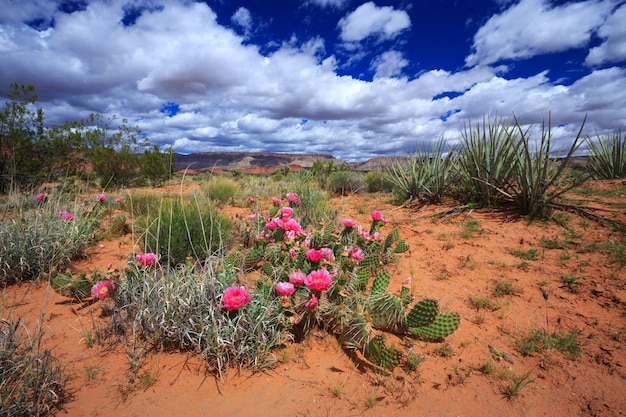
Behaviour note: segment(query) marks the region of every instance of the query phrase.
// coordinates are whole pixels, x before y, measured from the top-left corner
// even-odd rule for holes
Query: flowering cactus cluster
[[[262,278],[273,285],[276,297],[280,297],[284,315],[288,318],[294,332],[307,330],[313,325],[318,325],[336,334],[345,347],[360,350],[367,359],[380,366],[390,369],[398,365],[402,357],[401,351],[385,345],[384,332],[402,334],[428,340],[442,339],[456,330],[459,324],[459,315],[451,313],[440,313],[435,300],[427,299],[418,302],[411,309],[410,281],[404,285],[399,296],[387,292],[391,277],[384,267],[397,256],[410,248],[395,229],[385,236],[380,231],[389,221],[380,211],[372,211],[370,227],[364,227],[351,218],[343,219],[339,226],[333,224],[323,225],[315,231],[304,231],[295,217],[298,209],[296,204],[280,207],[281,200],[275,197],[269,219],[265,220],[257,213],[247,217],[242,228],[249,233],[247,242],[253,246],[246,251],[238,247],[229,254],[227,263],[244,271],[260,270]],[[252,236],[253,222],[265,225],[256,235]],[[296,193],[289,193],[290,202],[298,202]]]

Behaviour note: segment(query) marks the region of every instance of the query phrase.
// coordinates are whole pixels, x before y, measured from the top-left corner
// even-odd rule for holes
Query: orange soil
[[[2,316],[20,317],[33,328],[43,318],[44,344],[63,362],[70,377],[69,388],[74,398],[64,406],[68,416],[269,416],[564,416],[620,416],[626,414],[626,273],[599,251],[578,254],[574,245],[565,249],[541,249],[540,238],[565,240],[566,230],[553,222],[530,224],[509,212],[468,211],[434,220],[429,215],[451,207],[444,205],[410,209],[394,207],[380,198],[357,195],[333,199],[341,217],[352,217],[362,224],[369,224],[369,211],[380,210],[391,220],[382,232],[397,228],[412,248],[389,268],[398,286],[407,276],[412,276],[412,294],[418,299],[426,296],[436,298],[443,309],[460,313],[461,327],[446,339],[454,351],[450,357],[437,356],[435,349],[444,343],[413,342],[415,349],[428,357],[416,371],[407,373],[399,368],[390,376],[380,376],[358,360],[349,359],[333,337],[315,331],[303,342],[276,352],[277,366],[262,372],[231,370],[221,379],[206,372],[202,360],[191,354],[147,352],[142,359],[139,375],[154,375],[154,384],[128,383],[131,377],[127,345],[87,347],[84,335],[103,323],[101,304],[80,306],[54,293],[47,284],[23,284],[7,288],[2,295]],[[515,350],[515,340],[533,329],[546,329],[546,305],[540,289],[548,289],[549,332],[579,330],[583,356],[574,360],[553,349],[524,358]],[[71,265],[75,271],[106,270],[108,263],[122,268],[132,248],[130,235],[119,240],[103,241],[89,250],[89,259]],[[567,225],[582,234],[581,244],[622,240],[624,236],[570,213]],[[508,383],[494,373],[480,372],[485,364],[520,375],[530,371],[533,381],[509,402],[500,391]],[[496,281],[507,281],[524,292],[495,299],[491,294]],[[470,296],[491,297],[501,305],[498,311],[477,310],[469,300]],[[521,259],[509,253],[509,249],[539,249],[540,256],[520,269]],[[559,279],[563,273],[581,277],[577,293],[568,292]],[[469,219],[477,220],[482,231],[466,239],[461,234]],[[498,361],[490,355],[489,345],[510,355],[513,362]],[[615,209],[600,213],[626,222],[626,216]],[[173,186],[156,192],[177,192],[181,188]],[[594,187],[610,187],[616,183],[595,183]],[[615,199],[624,204],[626,195]]]

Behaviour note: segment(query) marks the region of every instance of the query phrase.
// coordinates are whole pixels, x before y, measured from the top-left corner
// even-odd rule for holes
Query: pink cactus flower
[[[311,298],[307,301],[306,306],[306,307],[310,309],[314,309],[317,308],[318,304],[319,304],[317,296],[315,294],[311,294]]]
[[[290,207],[283,207],[279,210],[281,211],[281,216],[284,218],[282,219],[289,218],[293,215],[294,210]]]
[[[289,296],[293,295],[295,291],[295,287],[293,283],[289,282],[280,282],[276,284],[275,285],[275,289],[277,294],[283,296]]]
[[[319,270],[315,270],[309,273],[306,277],[304,282],[307,288],[317,291],[321,291],[325,290],[330,287],[332,283],[332,279],[330,273],[325,269],[321,269]]]
[[[74,219],[74,214],[72,214],[66,211],[60,211],[59,214],[64,220],[69,221]]]
[[[321,262],[324,258],[324,254],[319,250],[315,249],[310,249],[306,251],[305,255],[307,260],[311,262],[317,263]]]
[[[307,275],[302,272],[298,271],[299,272],[294,272],[290,274],[289,275],[289,281],[295,286],[299,286],[304,284],[305,282],[306,276]]]
[[[364,260],[365,256],[361,249],[359,248],[354,248],[350,254],[350,257],[354,259],[358,262],[360,263],[361,262]]]
[[[121,197],[120,199],[119,197],[115,199],[116,204],[117,203],[120,203],[121,201]]]
[[[250,302],[250,296],[244,286],[238,287],[234,286],[226,289],[223,296],[222,301],[223,308],[227,309],[228,311],[232,311],[237,310],[244,306]]]
[[[102,201],[106,200],[106,194],[102,193],[101,193],[97,195],[96,198],[97,201]]]
[[[148,267],[154,265],[156,261],[157,257],[154,253],[146,253],[142,255],[138,254],[136,257],[137,262],[145,267]]]
[[[370,213],[371,219],[375,221],[379,221],[383,219],[383,216],[381,212],[377,211],[373,211]]]
[[[41,201],[45,199],[46,195],[44,193],[40,193],[36,195],[37,200]]]
[[[346,228],[352,228],[356,225],[356,221],[354,219],[346,218],[342,220],[342,225]]]
[[[298,206],[301,205],[301,202],[297,193],[293,192],[289,192],[286,196],[288,203],[298,205]]]
[[[319,250],[323,257],[326,261],[333,262],[335,259],[334,253],[333,253],[332,249],[328,248],[324,247],[326,248],[322,248]]]
[[[256,201],[254,197],[252,196],[248,196],[247,199],[250,204],[254,204]]]
[[[102,300],[111,297],[114,292],[116,288],[116,284],[112,281],[107,279],[107,280],[100,281],[93,286],[91,290],[91,295],[94,300]]]
[[[280,198],[278,198],[274,197],[273,199],[272,197],[272,203],[275,205],[280,205],[282,201]]]

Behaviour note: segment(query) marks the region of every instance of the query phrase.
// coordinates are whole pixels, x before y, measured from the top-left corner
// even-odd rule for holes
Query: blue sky
[[[154,142],[181,152],[206,151],[255,151],[327,153],[351,162],[381,155],[402,155],[443,137],[452,144],[458,142],[465,122],[481,120],[486,115],[509,118],[513,112],[523,124],[537,126],[552,113],[555,143],[568,146],[585,115],[589,115],[585,131],[591,134],[626,127],[626,1],[612,0],[560,1],[540,0],[430,0],[426,1],[288,0],[226,0],[204,1],[176,0],[40,0],[3,1],[0,22],[0,88],[4,97],[11,82],[35,85],[49,125],[84,118],[92,112],[125,118],[138,127]]]

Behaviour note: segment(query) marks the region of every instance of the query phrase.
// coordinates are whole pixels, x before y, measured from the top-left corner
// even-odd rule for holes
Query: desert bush
[[[626,177],[626,134],[622,135],[621,131],[619,130],[604,136],[597,134],[595,142],[591,137],[587,136],[587,143],[592,153],[588,161],[586,166],[594,179],[617,179]]]
[[[336,171],[330,175],[327,181],[327,187],[333,194],[344,195],[351,193],[358,193],[363,191],[365,187],[361,174],[350,171]]]
[[[478,122],[473,128],[470,120],[462,133],[461,155],[458,161],[458,177],[461,195],[467,201],[486,207],[502,205],[504,201],[511,201],[508,195],[518,159],[521,144],[517,131],[510,123],[496,117],[493,121],[487,117],[482,120],[482,125]]]
[[[249,296],[249,301],[235,312],[224,309],[223,294],[228,287],[239,287],[234,269],[221,267],[221,258],[211,257],[202,265],[188,265],[175,268],[161,267],[158,272],[132,262],[118,291],[116,304],[122,307],[115,314],[121,314],[132,323],[134,334],[140,335],[164,349],[178,349],[197,352],[205,358],[208,364],[220,373],[228,367],[243,366],[258,368],[269,365],[271,361],[269,353],[272,348],[290,339],[290,335],[285,330],[287,324],[280,308],[280,302],[267,282],[259,282]]]
[[[95,198],[86,202],[65,200],[64,196],[51,195],[40,200],[36,209],[24,209],[19,207],[10,215],[0,221],[0,285],[4,285],[30,279],[36,279],[48,272],[60,269],[70,261],[80,256],[93,241],[95,232],[102,215],[102,205]],[[30,198],[36,200],[35,195]]]
[[[426,150],[418,149],[415,154],[409,156],[406,161],[397,161],[392,164],[389,169],[390,180],[394,184],[393,191],[396,201],[403,203],[410,200],[414,200],[424,203],[433,203],[440,202],[446,193],[450,191],[452,177],[456,160],[454,152],[450,150],[446,153],[447,146],[442,137],[430,148]]]
[[[185,263],[188,257],[198,260],[205,260],[229,245],[231,241],[231,224],[226,218],[218,214],[213,210],[199,204],[197,199],[193,199],[190,203],[180,200],[167,200],[162,203],[157,213],[153,216],[151,215],[142,220],[142,240],[145,251],[159,254],[162,258],[162,262],[173,266]]]
[[[223,176],[213,176],[209,181],[202,186],[202,190],[206,197],[222,204],[225,204],[235,199],[240,188],[238,182],[231,178]]]
[[[68,394],[65,387],[67,379],[59,361],[53,356],[49,350],[43,350],[40,345],[42,333],[41,329],[27,330],[18,318],[16,323],[10,317],[0,319],[0,415],[8,417],[37,416],[49,416],[54,415],[62,409],[63,405],[68,399]]]
[[[370,193],[374,193],[381,192],[386,193],[391,192],[393,187],[393,183],[388,173],[384,171],[375,170],[377,171],[373,171],[367,172],[363,178],[366,186],[366,191]]]
[[[332,223],[336,220],[338,213],[337,209],[328,207],[328,202],[329,198],[328,193],[315,184],[311,184],[310,180],[305,177],[301,177],[299,181],[295,181],[291,184],[294,191],[287,194],[294,195],[297,201],[291,202],[287,196],[287,203],[291,206],[297,209],[297,213],[300,218],[300,222],[303,228],[308,228],[323,222],[328,222]]]

